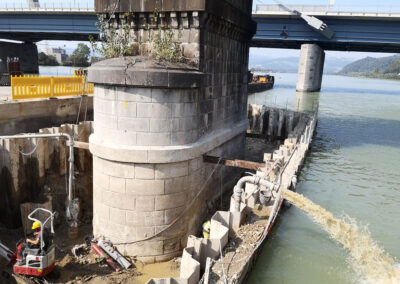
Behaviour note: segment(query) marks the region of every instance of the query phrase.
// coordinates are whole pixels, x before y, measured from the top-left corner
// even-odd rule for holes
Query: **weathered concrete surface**
[[[38,52],[36,44],[30,43],[22,43],[0,42],[0,73],[7,73],[8,71],[7,62],[7,58],[13,58],[18,57],[19,59],[21,71],[25,73],[32,73],[36,74],[39,72],[38,57]]]
[[[202,155],[207,152],[219,156],[225,155],[238,158],[243,156],[244,133],[248,126],[246,114],[228,113],[218,121],[205,119],[204,116],[214,112],[216,116],[230,104],[213,108],[213,100],[204,100],[199,89],[204,79],[204,74],[194,71],[186,70],[186,78],[192,77],[190,72],[194,73],[195,78],[200,77],[199,86],[188,80],[176,84],[172,82],[162,88],[148,88],[124,85],[116,86],[113,77],[110,84],[95,84],[94,113],[94,133],[90,138],[90,149],[94,156],[93,164],[94,172],[94,234],[108,236],[115,243],[135,242],[152,236],[172,225],[170,229],[155,238],[143,243],[120,245],[119,249],[129,255],[133,255],[146,262],[162,261],[181,254],[188,235],[196,233],[202,222],[202,216],[207,216],[207,204],[212,204],[222,191],[211,191],[221,186],[221,178],[225,189],[231,186],[238,171],[234,169],[220,169],[210,176],[215,166],[203,163]],[[140,74],[142,65],[128,66],[120,65],[124,75],[123,81],[138,68]],[[103,80],[110,80],[108,73],[117,73],[115,67],[110,70],[105,69],[102,63]],[[95,78],[98,71],[96,64],[90,71],[89,78]],[[176,71],[168,69],[169,77]],[[231,98],[227,96],[225,100],[229,102]],[[183,83],[187,84],[186,88],[182,88]],[[179,216],[179,221],[173,224]],[[159,73],[167,72],[163,69]]]
[[[138,46],[138,54],[143,56],[151,54],[152,39],[159,34],[161,29],[170,29],[180,43],[180,47],[189,64],[158,63],[139,56],[129,58],[108,60],[94,65],[89,69],[89,81],[95,82],[94,107],[94,133],[90,138],[90,149],[94,156],[94,234],[108,236],[115,243],[121,243],[120,250],[145,262],[162,261],[180,255],[189,235],[197,232],[216,198],[227,188],[231,186],[240,171],[236,169],[224,169],[203,163],[202,155],[206,153],[217,156],[244,157],[244,133],[247,128],[247,74],[249,41],[257,28],[251,18],[251,1],[238,0],[224,1],[197,0],[193,1],[107,1],[97,0],[95,9],[100,13],[117,11],[116,16],[109,19],[111,27],[122,27],[127,21],[130,25],[131,43]],[[133,244],[124,243],[141,240],[146,241]]]
[[[186,58],[202,72],[224,75],[220,73],[235,73],[240,77],[234,79],[242,80],[242,75],[237,74],[237,68],[247,68],[247,53],[248,43],[256,30],[256,24],[251,18],[252,1],[236,0],[222,0],[218,1],[208,0],[179,0],[175,1],[167,0],[128,1],[108,0],[95,0],[96,12],[103,15],[112,27],[121,27],[127,22],[132,28],[130,32],[130,39],[137,51],[137,55],[148,55],[152,48],[152,40],[158,36],[161,28],[174,32],[174,38],[179,40],[181,49]],[[207,71],[209,64],[217,64],[212,72]],[[109,17],[115,10],[115,16]],[[240,61],[241,65],[232,65]],[[211,76],[208,80],[214,80]]]
[[[228,178],[238,170],[232,169],[219,169],[211,176],[209,175],[215,166],[203,163],[201,155],[202,151],[196,149],[202,142],[190,143],[198,137],[196,129],[201,125],[196,120],[189,117],[197,113],[188,111],[189,119],[184,116],[184,108],[177,108],[183,110],[168,118],[159,118],[166,115],[160,111],[153,112],[151,106],[142,118],[133,117],[122,117],[116,121],[131,121],[128,128],[119,125],[114,129],[103,128],[111,119],[107,117],[98,121],[98,101],[95,97],[95,133],[90,138],[90,148],[94,155],[94,234],[108,236],[115,242],[135,241],[152,236],[172,223],[179,215],[183,214],[180,221],[159,237],[142,244],[124,245],[119,247],[124,253],[137,256],[143,261],[150,262],[166,260],[181,253],[189,234],[196,233],[202,221],[198,216],[205,216],[207,212],[207,205],[219,196],[220,191],[206,190],[188,210],[188,205],[206,184],[207,189],[220,188],[221,178],[226,188],[232,185]],[[216,155],[242,156],[243,128],[240,135],[223,139],[218,134],[210,143],[209,149]],[[103,150],[112,145],[118,145],[119,151],[127,153],[122,162],[111,159],[113,150],[103,153],[94,144],[102,140]],[[135,140],[142,135],[148,136],[146,143],[153,146],[135,145]],[[176,134],[174,126],[180,131],[184,143],[180,144],[180,140],[171,140]],[[137,159],[155,151],[151,161]],[[186,99],[187,93],[183,90],[174,95],[183,94]],[[142,106],[136,110],[136,114],[146,109]],[[189,153],[194,156],[179,155],[180,152]],[[161,107],[156,103],[149,101],[149,105]],[[165,107],[167,113],[173,108]],[[157,146],[157,144],[168,144],[168,146]],[[119,110],[124,111],[124,103]],[[121,161],[120,157],[117,152],[116,157]],[[115,103],[107,102],[110,106]],[[141,122],[135,123],[136,118]],[[131,126],[136,124],[138,129]],[[174,98],[173,91],[170,98]],[[164,96],[164,101],[169,96]],[[102,157],[107,154],[107,159]],[[97,139],[98,134],[101,138]]]
[[[324,50],[320,48],[317,44],[302,44],[301,49],[300,59],[298,73],[298,78],[297,83],[296,90],[300,92],[312,92],[319,91],[321,88],[323,72],[325,56]]]
[[[0,102],[0,135],[11,135],[21,133],[32,133],[36,132],[41,128],[57,126],[66,123],[76,123],[78,113],[81,102],[81,97],[76,96],[72,97],[51,99],[44,99],[17,101]],[[93,96],[87,96],[82,99],[82,104],[80,110],[80,121],[84,120],[85,113],[87,104],[87,113],[86,120],[93,120]]]

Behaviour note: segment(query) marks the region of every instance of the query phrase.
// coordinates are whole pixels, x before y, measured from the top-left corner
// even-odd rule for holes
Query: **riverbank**
[[[384,74],[380,73],[373,73],[355,72],[351,72],[353,73],[342,74],[338,73],[336,74],[332,74],[334,75],[354,77],[365,78],[381,79],[388,80],[395,80],[400,81],[400,75],[395,73],[388,73]]]

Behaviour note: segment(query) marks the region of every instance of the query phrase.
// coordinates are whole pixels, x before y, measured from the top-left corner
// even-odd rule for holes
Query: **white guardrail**
[[[30,5],[28,0],[0,0],[0,11],[11,11],[34,12],[48,11],[63,12],[71,11],[94,12],[94,0],[39,0],[39,5],[33,7],[32,0]],[[286,5],[289,9],[307,13],[352,13],[356,14],[361,13],[392,14],[396,14],[400,13],[400,2],[399,5],[393,5],[389,6],[381,5],[333,5]],[[252,12],[255,14],[261,14],[266,13],[270,14],[274,12],[281,13],[288,13],[281,5],[273,4],[256,4],[256,10]]]
[[[357,6],[353,5],[336,5],[332,6],[328,5],[284,5],[292,10],[296,10],[300,12],[308,13],[319,13],[317,12],[326,13],[375,13],[382,14],[380,13],[396,14],[400,13],[400,4],[398,5],[387,6],[383,5],[361,5]],[[273,4],[269,5],[265,4],[258,4],[254,12],[259,14],[265,12],[287,12],[281,5]]]
[[[27,0],[0,0],[0,11],[7,11],[36,12],[44,12],[48,11],[61,12],[66,12],[70,11],[74,12],[78,11],[85,12],[94,12],[94,0],[70,0],[66,1],[60,0],[56,1],[52,0],[39,0],[39,4],[30,6]]]

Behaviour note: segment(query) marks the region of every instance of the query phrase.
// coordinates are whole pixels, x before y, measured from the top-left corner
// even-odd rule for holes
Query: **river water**
[[[73,76],[73,70],[75,69],[79,69],[79,67],[59,66],[39,66],[39,74],[42,76]]]
[[[356,78],[330,75],[324,75],[321,93],[305,94],[296,94],[295,89],[297,74],[274,74],[276,84],[273,90],[248,96],[249,102],[292,109],[307,110],[319,107],[319,119],[312,146],[300,176],[297,191],[339,217],[350,217],[362,226],[367,226],[373,239],[392,257],[399,263],[400,257],[400,81]],[[318,225],[308,218],[306,214],[294,207],[282,211],[258,258],[257,262],[246,283],[359,283],[364,281],[363,276],[347,252],[340,244],[329,238],[328,234]]]

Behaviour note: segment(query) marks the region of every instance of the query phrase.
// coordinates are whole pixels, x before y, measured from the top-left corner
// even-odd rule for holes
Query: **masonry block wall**
[[[207,215],[211,215],[215,201],[225,189],[234,184],[239,171],[203,163],[202,154],[241,158],[244,153],[244,133],[248,127],[247,112],[247,77],[249,40],[255,31],[255,25],[250,18],[251,6],[247,1],[182,1],[108,1],[97,0],[96,10],[110,20],[110,27],[119,27],[129,20],[133,42],[139,44],[138,57],[111,59],[96,64],[89,70],[89,81],[95,82],[94,109],[94,133],[90,138],[90,149],[93,154],[94,182],[94,234],[109,237],[114,243],[118,243],[121,251],[147,262],[166,260],[181,254],[189,234],[196,234]],[[182,51],[188,59],[188,64],[159,63],[146,56],[153,46],[149,39],[166,28],[173,30],[181,42]],[[115,9],[115,15],[108,14]]]

